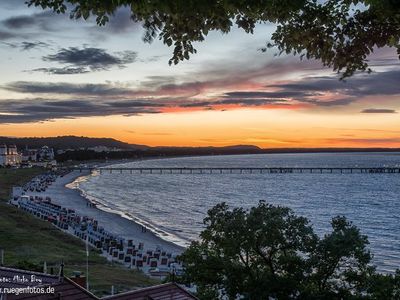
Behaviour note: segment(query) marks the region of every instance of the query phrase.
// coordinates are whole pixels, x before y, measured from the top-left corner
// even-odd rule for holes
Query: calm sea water
[[[371,249],[374,254],[374,262],[381,271],[390,272],[400,267],[400,174],[221,174],[163,174],[101,174],[95,173],[79,183],[79,187],[87,197],[97,201],[103,209],[116,212],[145,224],[163,238],[181,245],[187,245],[198,236],[203,227],[202,221],[208,209],[223,200],[232,206],[240,206],[248,208],[257,204],[259,200],[265,200],[270,203],[288,206],[298,214],[309,218],[318,234],[322,235],[329,230],[331,218],[338,215],[344,215],[361,229],[362,233],[368,235]],[[256,167],[327,167],[400,166],[400,153],[327,153],[323,154],[283,154],[195,157],[140,161],[116,165],[126,167],[227,167],[231,166]]]

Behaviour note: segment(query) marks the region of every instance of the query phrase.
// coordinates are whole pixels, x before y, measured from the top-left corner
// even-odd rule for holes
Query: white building
[[[0,145],[0,166],[15,166],[20,164],[22,160],[22,155],[18,153],[17,148],[15,145],[11,145],[7,147],[6,145]]]

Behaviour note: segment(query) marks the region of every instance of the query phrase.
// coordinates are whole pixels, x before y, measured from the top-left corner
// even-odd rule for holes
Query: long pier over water
[[[134,168],[112,167],[74,167],[69,170],[88,171],[96,171],[101,174],[103,173],[138,174],[216,174],[290,174],[294,173],[315,174],[339,174],[337,173],[346,174],[400,174],[400,167],[138,167]]]

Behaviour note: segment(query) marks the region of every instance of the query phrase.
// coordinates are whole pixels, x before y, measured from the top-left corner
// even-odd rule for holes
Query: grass
[[[38,169],[28,169],[6,170],[2,169],[0,173],[0,224],[0,248],[4,249],[4,265],[9,266],[19,266],[25,262],[41,266],[46,262],[48,266],[54,266],[57,273],[59,264],[63,261],[65,265],[65,272],[67,276],[72,275],[72,271],[80,271],[86,274],[86,254],[84,242],[59,230],[47,222],[38,219],[29,214],[7,204],[4,200],[8,199],[9,192],[12,186],[23,184],[44,170]],[[100,296],[109,293],[113,284],[117,291],[122,291],[157,284],[158,282],[137,271],[127,269],[117,264],[112,264],[106,261],[96,250],[92,249],[89,256],[90,291]]]
[[[8,201],[12,186],[19,186],[24,184],[32,178],[44,172],[44,168],[36,168],[16,169],[0,168],[0,199]]]

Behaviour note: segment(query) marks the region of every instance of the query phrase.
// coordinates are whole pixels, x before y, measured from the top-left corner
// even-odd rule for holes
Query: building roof
[[[29,271],[4,267],[0,267],[0,288],[25,288],[28,286],[37,288],[41,287],[45,289],[50,286],[54,288],[54,293],[34,293],[8,294],[6,300],[95,300],[100,300],[100,299],[76,283],[69,278]],[[175,283],[168,283],[159,285],[109,296],[101,298],[103,300],[197,300],[197,298]],[[32,274],[37,280],[31,281]],[[22,282],[24,277],[29,282]]]
[[[18,288],[27,286],[27,282],[23,282],[24,278],[27,280],[30,286],[46,285],[50,284],[54,284],[59,282],[59,278],[58,276],[41,273],[37,272],[29,271],[18,269],[4,267],[0,267],[0,288],[11,288],[13,287]],[[38,280],[32,281],[32,275]]]
[[[104,300],[196,300],[197,298],[178,285],[174,283],[168,283],[159,285],[128,292],[102,298]]]
[[[98,300],[97,297],[68,278],[41,273],[10,268],[0,267],[0,287],[5,288],[26,288],[27,286],[34,287],[41,287],[46,288],[50,286],[54,288],[54,293],[34,293],[8,294],[7,296],[7,300],[19,299],[32,300],[94,300]],[[36,280],[32,281],[32,274]],[[24,277],[28,281],[22,282]]]
[[[61,282],[54,284],[43,286],[45,288],[51,285],[54,289],[54,293],[30,294],[8,295],[7,300],[96,300],[100,299],[68,278],[63,278]]]

